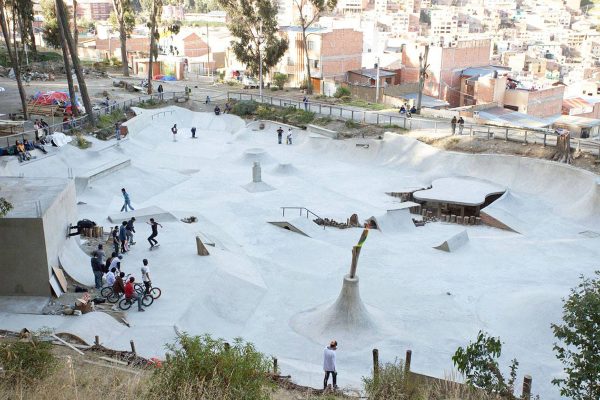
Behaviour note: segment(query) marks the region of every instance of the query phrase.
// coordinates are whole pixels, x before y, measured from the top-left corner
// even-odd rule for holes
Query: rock
[[[62,313],[65,315],[73,315],[75,310],[73,310],[73,309],[69,307],[65,307],[64,309],[63,307]]]

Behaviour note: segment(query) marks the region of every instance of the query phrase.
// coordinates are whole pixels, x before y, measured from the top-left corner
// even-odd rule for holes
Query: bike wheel
[[[148,307],[153,304],[154,298],[150,295],[144,295],[142,298],[142,304],[144,307]]]
[[[121,310],[125,311],[131,308],[133,302],[127,299],[124,298],[119,301],[118,306]]]
[[[145,286],[141,285],[143,284],[135,283],[134,286],[136,292],[141,295],[144,295],[145,291]]]
[[[114,304],[115,302],[116,304],[120,297],[120,296],[113,291],[111,291],[111,292],[106,298],[108,302]]]
[[[150,295],[156,300],[157,299],[161,296],[161,289],[157,287],[152,287],[150,291]]]
[[[109,295],[113,293],[112,287],[108,286],[102,288],[100,293],[102,294],[100,295],[106,298],[110,296]]]

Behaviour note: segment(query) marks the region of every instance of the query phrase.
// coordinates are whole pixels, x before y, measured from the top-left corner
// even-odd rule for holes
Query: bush
[[[258,103],[252,100],[248,101],[249,100],[243,100],[238,102],[234,105],[232,109],[232,113],[239,116],[246,116],[254,114],[257,111]]]
[[[295,107],[289,107],[285,108],[282,116],[282,121],[289,124],[303,126],[310,123],[314,120],[315,114],[312,112],[294,108]]]
[[[276,86],[272,86],[271,85],[270,90],[274,92],[275,91],[279,91],[280,89],[280,88]]]
[[[600,367],[600,351],[600,338],[598,334],[598,321],[600,321],[600,271],[595,271],[596,278],[592,279],[581,276],[581,282],[577,287],[572,289],[570,295],[563,303],[563,324],[552,324],[553,333],[561,343],[555,343],[554,347],[557,357],[564,366],[565,377],[553,379],[552,383],[560,387],[560,395],[576,400],[600,399]]]
[[[91,142],[86,139],[85,138],[82,134],[77,134],[76,137],[76,144],[80,149],[84,149],[89,148],[92,144]]]
[[[252,344],[243,342],[242,338],[236,338],[230,347],[221,339],[213,339],[210,335],[196,336],[190,336],[183,334],[177,338],[176,343],[167,346],[170,352],[166,362],[154,373],[149,390],[149,395],[161,398],[179,400],[216,398],[226,400],[266,400],[270,398],[271,383],[268,375],[270,364],[269,360],[262,354],[257,351]]]
[[[354,129],[359,127],[360,125],[359,123],[353,120],[346,120],[345,123],[346,128]]]
[[[388,363],[379,366],[379,374],[377,377],[373,376],[369,377],[363,377],[363,382],[365,390],[370,400],[399,400],[420,399],[421,395],[418,387],[413,380],[410,380],[406,371],[402,360],[397,359],[392,363]]]
[[[334,92],[334,97],[339,99],[344,97],[348,97],[348,99],[351,95],[351,93],[349,89],[341,86],[337,88],[335,94]]]
[[[20,341],[4,343],[0,344],[0,364],[4,369],[6,378],[12,382],[24,381],[30,382],[45,378],[53,371],[55,363],[55,358],[51,351],[52,346],[50,342],[40,340],[35,336],[29,341]]]
[[[261,105],[259,105],[256,110],[255,114],[259,119],[270,120],[276,120],[278,119],[278,115],[277,111],[273,108],[269,106]]]
[[[476,343],[471,343],[465,348],[459,347],[452,358],[453,363],[457,368],[459,372],[465,375],[467,384],[474,387],[480,388],[491,394],[497,394],[510,399],[514,399],[514,386],[518,364],[517,360],[513,359],[510,366],[510,376],[507,381],[500,371],[497,360],[501,354],[502,343],[499,338],[490,337],[487,333],[480,331],[478,334]]]
[[[289,78],[288,78],[287,74],[276,72],[273,76],[273,81],[276,86],[281,90],[283,90],[283,89]]]
[[[330,117],[326,116],[327,117],[323,117],[317,118],[313,120],[313,124],[321,126],[325,126],[332,122],[333,121]]]

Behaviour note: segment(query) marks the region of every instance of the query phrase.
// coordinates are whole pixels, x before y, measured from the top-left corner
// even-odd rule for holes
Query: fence
[[[101,107],[94,106],[93,113],[96,119],[101,116],[109,114],[116,110],[127,110],[136,105],[142,102],[149,101],[156,101],[168,99],[175,100],[186,95],[185,91],[176,91],[172,92],[163,92],[162,94],[140,95],[140,96],[119,102],[116,102],[107,106]],[[79,129],[88,123],[88,116],[85,115],[80,117],[74,118],[68,121],[56,123],[40,129],[45,134],[51,134],[56,131],[60,132],[75,129]],[[10,140],[33,140],[38,137],[35,129],[1,137],[6,140],[6,146],[10,147]]]
[[[392,128],[399,128],[409,130],[427,130],[436,133],[444,131],[451,133],[452,129],[450,121],[432,118],[412,117],[406,117],[405,115],[377,112],[366,110],[356,109],[325,103],[310,101],[306,103],[300,100],[248,93],[236,92],[227,92],[228,98],[239,100],[252,100],[260,103],[283,107],[293,107],[313,112],[318,115],[333,117]],[[461,130],[461,134],[488,139],[500,139],[528,144],[533,143],[543,144],[545,146],[556,146],[557,135],[552,129],[530,129],[489,124],[476,124],[466,123]],[[576,138],[576,145],[583,151],[597,154],[600,159],[600,141]],[[459,134],[459,126],[455,130]]]

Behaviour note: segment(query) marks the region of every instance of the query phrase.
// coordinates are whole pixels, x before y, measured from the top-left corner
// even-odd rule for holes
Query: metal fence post
[[[319,114],[321,114],[322,109],[322,105],[319,103]]]

